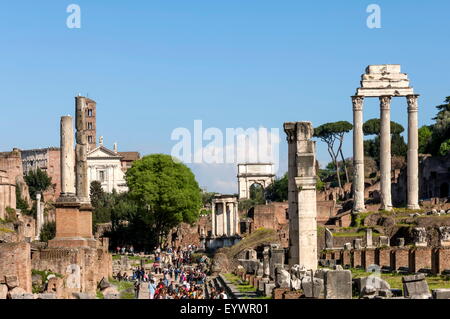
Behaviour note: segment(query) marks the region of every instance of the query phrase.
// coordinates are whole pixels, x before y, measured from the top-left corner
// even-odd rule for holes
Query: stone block
[[[96,299],[96,296],[92,295],[94,294],[84,293],[72,293],[72,296],[76,299]]]
[[[19,282],[17,276],[5,276],[5,280],[6,284],[10,290],[15,288],[19,286]]]
[[[283,294],[283,299],[301,299],[299,298],[303,295],[302,294],[301,292],[292,291],[288,291]]]
[[[433,300],[434,299],[450,299],[450,289],[436,289],[432,291]]]
[[[54,293],[42,293],[37,295],[37,299],[57,299],[57,295]]]
[[[285,292],[290,291],[290,289],[282,288],[274,288],[273,291],[273,299],[283,299],[283,296]],[[273,285],[275,285],[274,283]]]
[[[312,281],[310,276],[307,276],[302,279],[302,289],[304,294],[306,298],[319,298],[323,291],[324,287],[324,283],[323,279],[317,278],[313,278],[313,280]]]
[[[272,283],[269,282],[264,284],[264,295],[268,297],[268,296],[272,297],[273,295],[273,290],[275,289],[275,285],[276,284]]]
[[[417,275],[404,276],[402,279],[403,284],[404,296],[411,299],[427,299],[431,298],[431,296],[428,285],[425,278],[425,274],[415,274]]]
[[[332,270],[325,273],[325,278],[324,282],[325,290],[325,299],[352,299],[352,276],[350,270]]]
[[[7,299],[8,291],[8,287],[4,284],[0,284],[0,300],[3,299]]]

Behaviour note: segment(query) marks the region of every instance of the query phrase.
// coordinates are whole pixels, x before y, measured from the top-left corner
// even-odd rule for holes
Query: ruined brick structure
[[[31,279],[31,264],[30,243],[20,242],[18,243],[6,243],[0,244],[0,284],[4,283],[5,277],[8,276],[16,276],[18,280],[18,286],[26,291],[26,292],[31,293],[32,288]]]
[[[6,209],[9,208],[16,209],[16,185],[11,183],[9,179],[8,175],[6,171],[0,170],[0,219],[6,219],[7,215]]]
[[[46,173],[50,178],[51,176],[53,188],[49,189],[43,194],[46,201],[55,201],[59,197],[61,192],[60,159],[60,155],[61,153],[60,148],[54,147],[49,147],[49,148],[26,150],[21,150],[21,157],[23,169],[23,173],[25,176],[28,172],[37,170],[38,168]]]
[[[31,200],[29,194],[28,187],[24,180],[23,176],[23,172],[21,156],[21,151],[14,148],[12,152],[0,152],[0,170],[5,171],[10,183],[19,186],[22,196],[22,198],[28,202],[29,206],[31,206]]]

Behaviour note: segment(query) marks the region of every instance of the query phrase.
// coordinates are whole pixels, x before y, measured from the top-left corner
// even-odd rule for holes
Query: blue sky
[[[280,175],[287,169],[287,148],[281,124],[287,121],[312,121],[315,126],[331,121],[352,120],[351,96],[359,85],[360,76],[368,64],[401,64],[403,72],[408,73],[416,92],[421,94],[419,119],[421,125],[430,123],[436,112],[434,107],[450,94],[449,34],[450,28],[450,2],[445,0],[425,1],[400,0],[378,1],[342,1],[188,0],[107,1],[103,0],[64,0],[30,1],[1,1],[0,8],[0,83],[2,94],[0,105],[0,151],[6,151],[16,147],[24,149],[59,145],[59,116],[74,113],[73,97],[79,93],[87,94],[98,102],[98,135],[104,136],[106,147],[118,142],[120,151],[136,150],[144,154],[160,152],[169,153],[176,142],[170,139],[172,131],[179,126],[193,130],[194,120],[201,119],[204,127],[231,128],[267,127],[280,129]],[[230,193],[237,192],[235,165],[191,165],[200,184],[209,190]],[[368,29],[366,7],[373,2],[381,7],[382,29]],[[81,29],[68,29],[66,8],[71,2],[81,6]],[[406,126],[407,120],[405,99],[395,99],[392,106],[392,119]],[[374,100],[365,103],[365,119],[378,117],[378,102]],[[329,161],[325,146],[318,142],[318,158],[322,164]],[[345,147],[345,156],[351,156],[351,133]]]

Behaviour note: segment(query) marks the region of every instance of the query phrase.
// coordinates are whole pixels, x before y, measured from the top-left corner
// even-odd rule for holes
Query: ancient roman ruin
[[[128,192],[124,174],[140,156],[137,152],[118,152],[116,143],[112,151],[103,146],[103,137],[96,146],[96,102],[83,96],[75,96],[75,116],[62,116],[60,120],[60,147],[0,153],[0,299],[72,299],[121,298],[122,294],[111,282],[117,278],[133,278],[138,268],[160,279],[164,276],[155,270],[177,264],[174,249],[184,247],[196,255],[196,260],[187,268],[200,267],[207,277],[203,285],[206,297],[213,296],[215,290],[223,289],[228,297],[237,299],[267,297],[275,299],[351,299],[356,297],[367,299],[450,299],[450,288],[429,289],[428,279],[448,278],[450,271],[450,220],[449,181],[450,155],[439,157],[418,154],[418,97],[399,65],[369,65],[362,77],[361,86],[353,97],[353,179],[338,188],[322,181],[317,156],[314,124],[308,121],[284,122],[283,128],[287,138],[287,199],[276,201],[267,200],[265,191],[280,181],[273,173],[273,163],[241,163],[237,165],[237,194],[211,193],[194,223],[182,223],[168,232],[166,246],[138,252],[110,245],[108,235],[115,226],[112,222],[99,224],[93,233],[93,207],[90,192],[91,181],[97,181],[105,192]],[[366,169],[370,163],[364,152],[363,101],[371,96],[380,100],[380,171],[367,174]],[[391,102],[394,97],[405,97],[408,105],[408,151],[405,165],[396,167],[391,152]],[[33,197],[23,176],[38,168],[53,176],[51,191],[37,192]],[[137,278],[141,288],[133,297],[139,299],[150,299],[148,281]],[[55,221],[55,236],[48,241],[42,240],[48,221]],[[264,197],[256,204],[251,188],[258,184]],[[391,287],[389,277],[401,277],[401,286]],[[18,204],[32,208],[32,214],[22,214]],[[355,278],[355,271],[365,274]],[[129,222],[120,220],[121,227]]]
[[[380,139],[381,195],[381,210],[392,210],[391,185],[391,159],[390,106],[392,97],[406,97],[408,108],[408,124],[407,189],[408,209],[419,209],[418,198],[419,183],[418,178],[418,99],[419,95],[415,94],[413,88],[409,86],[409,80],[407,74],[401,73],[401,65],[372,65],[367,67],[366,73],[362,75],[361,86],[352,97],[353,109],[353,141],[354,183],[354,212],[365,212],[364,195],[364,160],[363,129],[363,103],[365,97],[377,97],[380,101],[380,112],[381,128]]]

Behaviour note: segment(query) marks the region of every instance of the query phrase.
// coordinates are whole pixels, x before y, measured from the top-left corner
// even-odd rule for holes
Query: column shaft
[[[418,100],[418,95],[411,95],[407,96],[408,106],[408,143],[407,166],[407,209],[419,209],[420,207],[418,203],[419,196],[418,195],[419,191],[418,172]]]
[[[380,164],[381,178],[380,182],[381,194],[381,210],[392,210],[391,185],[391,129],[390,110],[391,96],[381,96],[380,99],[380,119],[381,123],[380,132]]]
[[[72,118],[71,116],[62,116],[60,124],[60,142],[61,152],[60,156],[61,174],[61,191],[62,195],[75,195],[75,162],[74,139],[74,134]]]
[[[212,227],[211,236],[216,236],[216,222],[215,205],[216,205],[214,201],[212,201],[212,215],[211,213]]]
[[[360,96],[352,96],[353,108],[353,155],[354,167],[353,190],[353,195],[354,201],[353,212],[361,212],[365,211],[364,196],[364,156],[363,133],[363,105],[364,97]]]

